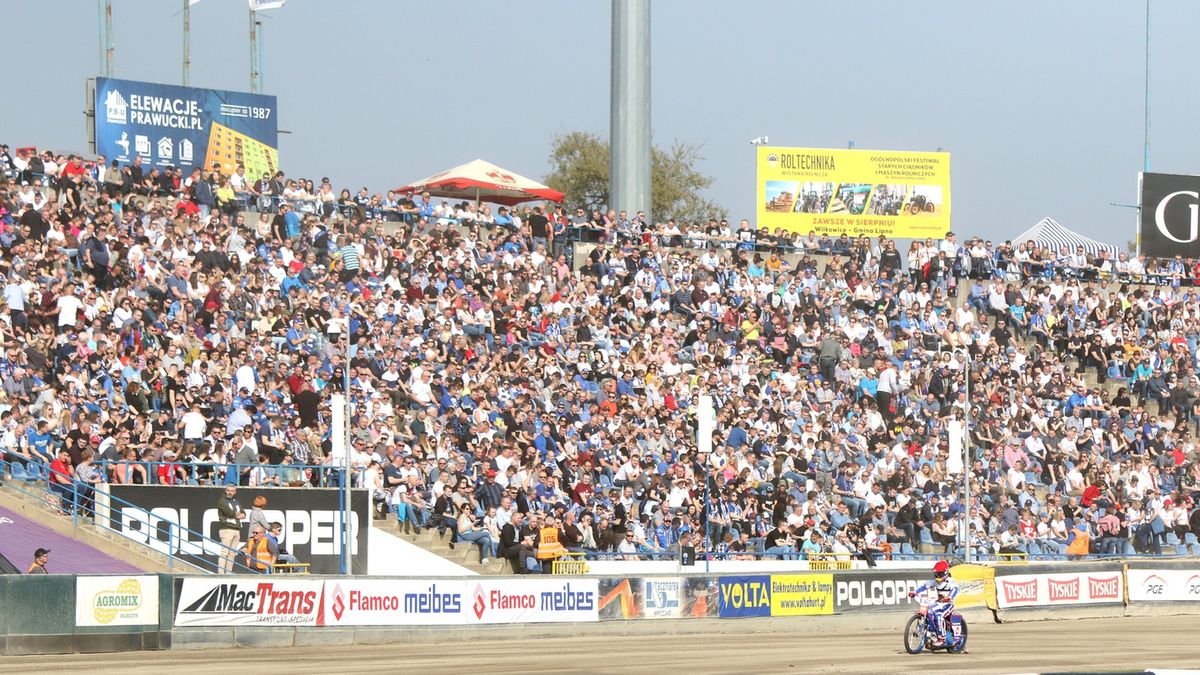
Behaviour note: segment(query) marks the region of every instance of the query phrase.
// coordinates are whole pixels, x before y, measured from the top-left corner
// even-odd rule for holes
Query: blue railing
[[[266,487],[340,487],[345,469],[339,466],[303,464],[275,464],[263,463],[243,464],[208,461],[198,462],[139,461],[102,461],[96,463],[97,468],[115,483],[133,483],[153,485],[248,485]],[[351,487],[360,485],[366,467],[351,467]],[[132,473],[133,480],[126,480],[125,473]],[[172,478],[166,481],[161,474],[166,474]]]
[[[285,204],[290,205],[299,212],[308,215],[323,215],[330,216],[337,215],[347,218],[360,212],[369,219],[378,218],[387,222],[415,223],[422,217],[418,213],[389,207],[328,202],[312,198],[306,199],[290,198],[279,195],[257,195],[247,192],[239,192],[234,195],[244,210],[275,213]],[[440,221],[448,219],[435,218]]]
[[[681,555],[676,551],[648,549],[640,549],[635,553],[626,553],[607,551],[583,550],[585,557],[590,560],[620,560],[633,559],[645,561],[677,561]],[[1026,553],[990,553],[982,554],[972,551],[970,561],[983,563],[1030,562],[1068,561],[1068,556],[1064,554]],[[749,557],[755,560],[809,560],[800,553],[767,553],[759,551],[739,552],[697,552],[695,558],[697,562],[745,559]],[[869,556],[875,561],[889,560],[896,561],[934,561],[949,558],[967,560],[960,546],[948,551],[937,553],[911,551],[884,553],[873,553]],[[1175,551],[1158,554],[1130,552],[1112,554],[1094,553],[1079,557],[1072,556],[1069,560],[1093,561],[1136,559],[1161,560],[1196,557],[1194,554]],[[860,553],[838,555],[825,553],[811,560],[816,562],[847,561],[866,561],[866,556]]]
[[[4,485],[42,502],[61,516],[70,517],[75,528],[90,523],[99,529],[108,531],[166,557],[168,570],[179,564],[204,573],[216,573],[224,569],[234,573],[248,573],[257,572],[248,566],[244,552],[227,546],[201,533],[169,520],[160,520],[152,527],[149,515],[142,523],[144,536],[131,536],[124,521],[132,514],[147,513],[145,508],[116,497],[102,487],[75,481],[65,484],[31,477],[11,479]],[[166,527],[166,539],[161,538],[159,525]],[[5,461],[0,461],[0,474],[7,468]],[[121,517],[113,516],[114,511],[120,512]]]

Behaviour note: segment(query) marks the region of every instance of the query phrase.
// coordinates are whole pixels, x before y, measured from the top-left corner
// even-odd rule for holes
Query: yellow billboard
[[[993,567],[974,564],[959,564],[951,567],[951,573],[960,588],[955,603],[958,608],[985,607],[996,609],[995,594],[995,571]]]
[[[787,575],[771,575],[771,616],[791,616],[832,614],[834,610],[833,585],[833,574],[819,574]]]
[[[943,152],[916,152],[768,147],[759,145],[757,157],[757,214],[759,227],[782,228],[789,232],[827,234],[835,237],[841,234],[914,238],[942,238],[950,228],[950,154]]]

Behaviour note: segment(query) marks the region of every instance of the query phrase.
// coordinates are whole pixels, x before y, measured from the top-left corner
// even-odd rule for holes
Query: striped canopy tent
[[[1043,219],[1026,231],[1010,239],[1015,246],[1032,240],[1039,246],[1048,248],[1055,253],[1059,252],[1063,246],[1068,246],[1071,251],[1081,246],[1088,254],[1098,255],[1100,251],[1108,251],[1111,258],[1116,259],[1119,250],[1117,246],[1097,241],[1071,230],[1052,219],[1047,217]]]

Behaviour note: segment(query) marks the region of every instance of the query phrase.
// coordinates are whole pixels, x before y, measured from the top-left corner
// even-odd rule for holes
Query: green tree
[[[652,146],[651,185],[651,217],[659,223],[671,219],[684,222],[706,221],[710,218],[726,218],[728,211],[701,195],[713,183],[713,179],[696,170],[696,165],[701,159],[700,146],[676,141],[667,149]],[[547,185],[564,193],[566,207],[591,210],[609,208],[609,144],[597,135],[589,132],[576,131],[558,135],[553,139],[549,161],[551,169],[544,181]],[[610,205],[615,209],[621,210],[622,205]]]

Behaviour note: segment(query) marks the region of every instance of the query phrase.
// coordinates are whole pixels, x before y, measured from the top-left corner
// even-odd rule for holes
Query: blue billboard
[[[767,617],[771,616],[771,584],[769,575],[755,575],[751,576],[719,576],[718,616],[722,618]]]
[[[110,160],[116,159],[126,164],[141,156],[144,167],[202,167],[209,171],[215,166],[227,176],[240,164],[245,165],[247,178],[256,179],[265,173],[272,174],[278,169],[277,99],[273,96],[97,77],[95,92],[95,151]]]

